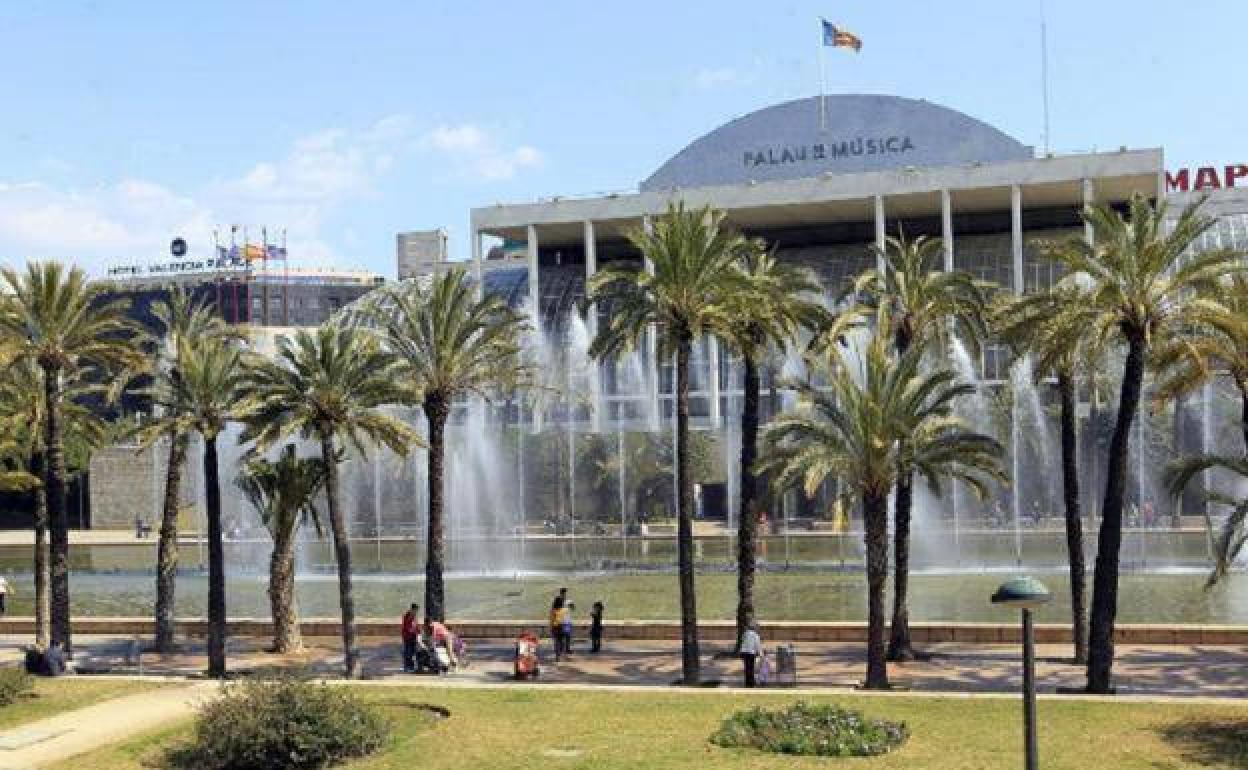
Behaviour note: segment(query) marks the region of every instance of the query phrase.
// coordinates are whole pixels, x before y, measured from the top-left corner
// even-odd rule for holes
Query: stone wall
[[[162,442],[154,447],[139,451],[135,445],[120,445],[102,448],[93,453],[90,463],[90,497],[92,528],[98,530],[133,530],[136,516],[155,530],[159,528],[168,453],[168,443]],[[180,498],[180,529],[193,528],[193,510],[196,488],[191,467],[184,467]]]

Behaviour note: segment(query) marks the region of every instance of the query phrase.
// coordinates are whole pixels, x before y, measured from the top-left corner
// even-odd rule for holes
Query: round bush
[[[782,754],[835,757],[870,756],[884,754],[903,744],[910,734],[905,724],[865,718],[861,712],[841,708],[831,704],[811,704],[800,701],[783,710],[770,711],[757,707],[731,715],[711,737],[711,742],[721,747],[752,748]]]
[[[11,704],[21,696],[33,689],[34,683],[33,677],[22,668],[13,667],[0,668],[0,707],[7,706]]]
[[[346,687],[318,684],[290,675],[280,677],[255,679],[224,685],[222,696],[201,707],[191,742],[172,750],[168,757],[171,766],[192,770],[300,770],[328,767],[345,760],[371,754],[383,746],[389,734],[390,724],[380,713],[359,701]]]

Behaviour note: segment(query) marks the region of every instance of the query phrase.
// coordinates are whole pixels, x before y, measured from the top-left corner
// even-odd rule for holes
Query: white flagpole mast
[[[818,58],[820,78],[819,121],[819,131],[826,131],[826,87],[825,55],[824,26],[827,22],[821,17],[819,17],[819,25]]]
[[[1047,157],[1051,150],[1049,103],[1048,53],[1047,48],[1047,23],[1045,9],[1045,3],[1041,0],[1040,6],[1041,18],[1040,30],[1041,44],[1042,93],[1043,113],[1043,141],[1044,153]]]

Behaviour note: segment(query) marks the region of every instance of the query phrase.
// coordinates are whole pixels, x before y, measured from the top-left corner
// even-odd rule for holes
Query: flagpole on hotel
[[[826,131],[826,80],[825,55],[824,28],[825,20],[820,16],[818,28],[819,34],[818,50],[817,54],[819,67],[820,81],[819,112],[819,131]]]

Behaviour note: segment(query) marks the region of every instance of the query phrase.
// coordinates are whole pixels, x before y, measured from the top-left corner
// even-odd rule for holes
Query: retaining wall
[[[1248,626],[1120,624],[1115,629],[1115,641],[1122,644],[1178,645],[1248,645]],[[912,637],[916,643],[958,642],[980,644],[1021,642],[1021,629],[1019,624],[965,623],[911,623]],[[813,642],[866,642],[866,623],[792,622],[761,623],[761,633],[769,643],[780,641]],[[450,625],[466,639],[512,639],[525,629],[545,635],[545,621],[505,620],[451,620]],[[605,637],[617,640],[680,640],[680,624],[673,622],[619,621],[605,623]],[[74,620],[75,633],[125,636],[154,634],[154,621],[150,618],[81,617]],[[363,619],[356,622],[359,637],[397,638],[400,624],[398,620]],[[231,636],[265,636],[271,634],[271,622],[261,618],[230,618],[228,625]],[[304,619],[301,624],[304,636],[338,637],[341,629],[336,618]],[[1037,643],[1070,643],[1071,627],[1059,624],[1037,624],[1034,629]],[[700,638],[710,641],[731,641],[736,629],[730,620],[699,623]],[[0,634],[34,634],[33,617],[10,617],[0,619]],[[178,632],[191,636],[206,636],[207,624],[204,619],[178,619]]]

